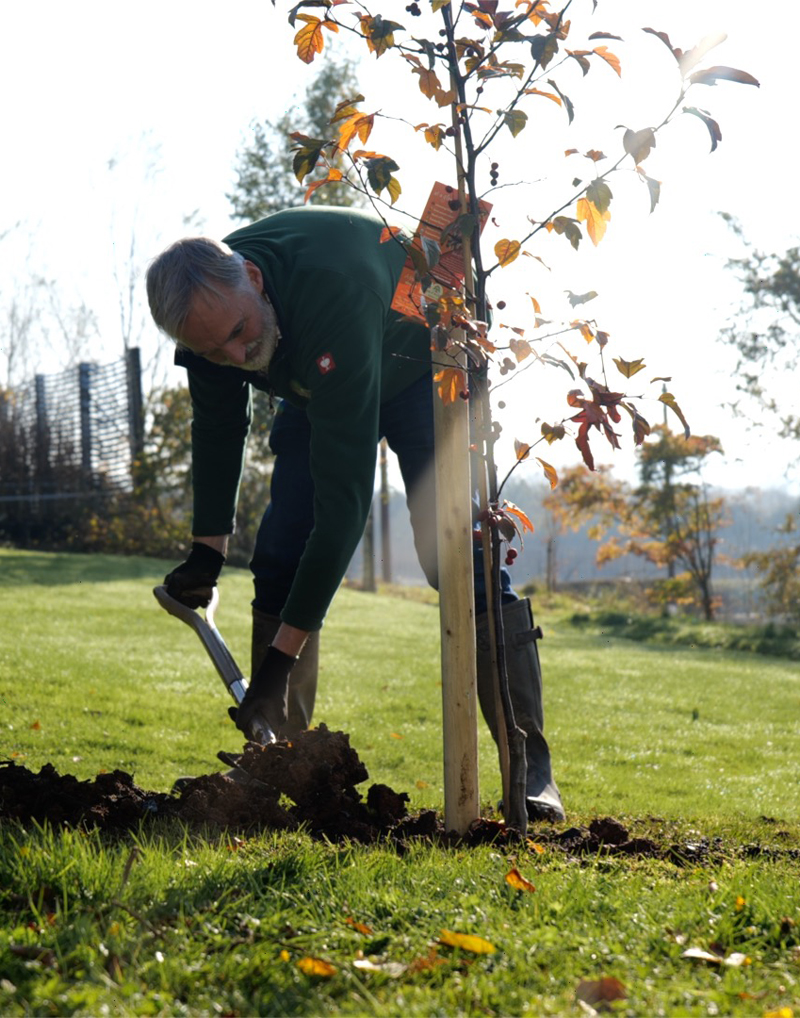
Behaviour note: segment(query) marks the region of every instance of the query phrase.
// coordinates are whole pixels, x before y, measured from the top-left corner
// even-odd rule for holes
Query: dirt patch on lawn
[[[15,820],[26,826],[48,823],[52,826],[95,828],[111,833],[124,833],[139,825],[178,819],[194,829],[215,829],[251,834],[261,830],[306,830],[311,836],[338,842],[348,840],[367,844],[389,839],[401,850],[412,840],[467,847],[487,844],[520,846],[519,836],[496,818],[479,818],[462,838],[446,831],[443,818],[433,810],[408,813],[409,795],[379,784],[370,785],[365,797],[356,787],[368,779],[368,773],[345,733],[330,731],[322,725],[291,740],[264,747],[248,744],[241,756],[235,758],[237,779],[216,772],[185,781],[178,795],[151,792],[136,786],[131,775],[119,770],[83,782],[71,775],[61,775],[48,763],[37,774],[11,761],[0,761],[0,820]],[[621,821],[608,817],[594,819],[588,827],[530,825],[527,846],[532,852],[547,844],[571,857],[594,855],[663,858],[680,865],[710,861],[723,850],[714,840],[703,839],[679,845],[632,835]],[[740,846],[747,855],[763,854],[760,846]]]

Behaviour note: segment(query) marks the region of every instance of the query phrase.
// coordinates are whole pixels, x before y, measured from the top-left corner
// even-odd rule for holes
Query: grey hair
[[[157,326],[169,336],[179,341],[193,300],[198,293],[223,297],[222,287],[238,290],[244,286],[247,280],[243,256],[217,241],[203,237],[177,240],[153,260],[146,273],[146,285],[150,311]]]

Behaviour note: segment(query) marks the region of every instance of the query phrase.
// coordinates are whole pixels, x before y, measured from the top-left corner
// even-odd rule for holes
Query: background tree
[[[232,191],[226,195],[233,207],[232,218],[250,222],[260,219],[273,212],[303,204],[305,191],[294,173],[291,134],[298,131],[311,139],[325,138],[339,102],[357,95],[358,89],[353,62],[343,57],[333,57],[326,61],[309,85],[301,102],[276,121],[252,121],[251,136],[237,154],[236,169],[237,179]],[[345,206],[365,204],[363,196],[346,182],[330,183],[323,194],[311,195],[311,202]],[[332,156],[332,166],[345,174],[344,156],[340,154]]]
[[[581,466],[562,473],[560,487],[545,500],[562,527],[577,530],[587,525],[589,537],[599,541],[596,558],[599,566],[630,553],[666,571],[666,578],[651,587],[652,600],[665,607],[670,603],[698,604],[707,620],[713,618],[715,607],[712,582],[719,528],[728,522],[723,498],[711,498],[705,484],[675,479],[701,473],[703,461],[714,452],[721,452],[719,440],[712,436],[677,436],[664,427],[654,429],[656,439],[637,449],[640,484],[634,488],[612,477],[607,466],[589,474]]]
[[[733,408],[768,428],[776,427],[780,437],[800,441],[800,414],[797,409],[795,377],[800,360],[800,247],[791,247],[783,254],[762,252],[747,241],[738,222],[726,213],[725,218],[746,249],[745,255],[728,263],[742,283],[743,300],[735,319],[722,335],[739,354],[736,368],[737,388],[744,398],[744,407],[738,401]],[[775,614],[794,621],[800,620],[800,544],[793,543],[792,535],[796,534],[798,515],[795,511],[778,530],[779,541],[773,548],[744,555],[741,564],[758,572],[760,585],[766,596],[768,606]],[[788,411],[781,389],[788,385],[791,398]]]
[[[798,523],[795,515],[789,514],[783,524],[777,531],[782,536],[779,544],[764,552],[751,552],[742,557],[740,561],[745,568],[755,568],[759,575],[759,584],[766,595],[767,607],[775,615],[788,622],[800,624],[800,540],[798,540]]]
[[[792,378],[800,362],[800,247],[791,247],[784,254],[762,252],[747,241],[738,222],[729,214],[723,216],[747,250],[741,258],[731,260],[729,264],[742,284],[743,299],[732,324],[722,334],[739,355],[736,367],[737,389],[753,403],[756,413],[776,422],[781,436],[800,440],[800,413],[796,411],[797,401],[792,401],[788,413],[776,390],[776,380]],[[737,408],[747,412],[747,408],[736,404]]]

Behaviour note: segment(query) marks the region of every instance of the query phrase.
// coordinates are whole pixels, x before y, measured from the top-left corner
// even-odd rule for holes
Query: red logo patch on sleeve
[[[332,353],[326,353],[317,358],[316,363],[321,374],[324,375],[335,369],[336,365]]]

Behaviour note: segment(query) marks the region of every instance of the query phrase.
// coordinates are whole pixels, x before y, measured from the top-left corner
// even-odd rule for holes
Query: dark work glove
[[[267,728],[278,737],[288,721],[288,690],[290,673],[297,660],[270,645],[261,665],[251,681],[244,698],[234,717],[236,725],[251,741],[265,742],[263,731]]]
[[[211,599],[212,593],[225,561],[225,556],[208,545],[200,542],[193,542],[191,551],[187,559],[165,577],[166,590],[169,595],[188,607],[194,609],[201,607],[207,607]]]

